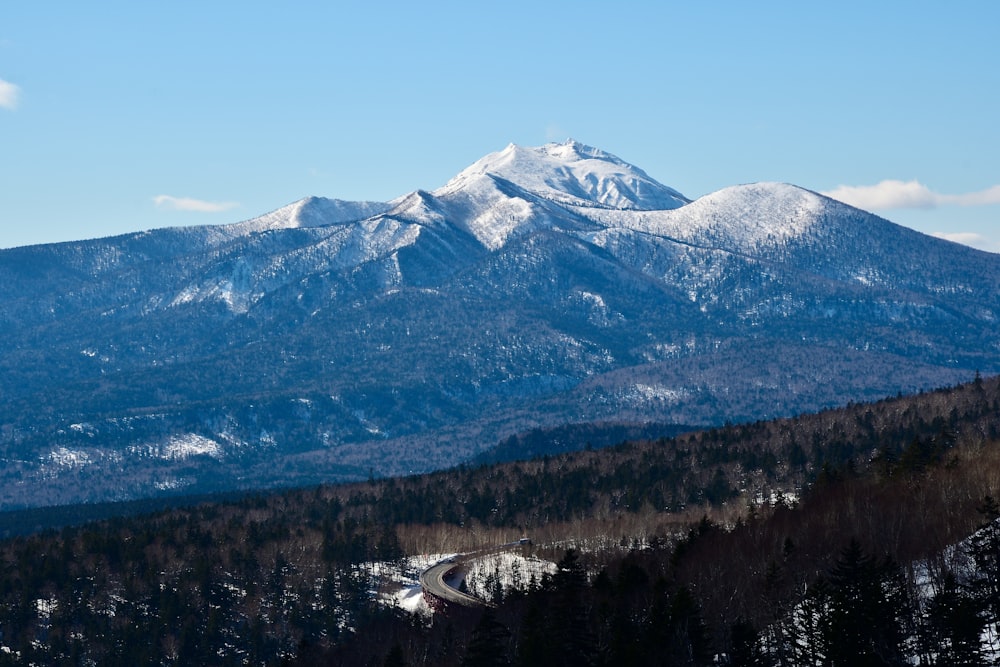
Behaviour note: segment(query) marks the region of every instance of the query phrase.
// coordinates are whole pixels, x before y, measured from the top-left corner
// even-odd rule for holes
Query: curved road
[[[459,563],[449,559],[440,562],[423,571],[420,576],[420,584],[425,592],[446,602],[466,607],[477,607],[488,606],[486,602],[475,597],[462,592],[452,587],[444,579],[462,566]]]
[[[491,553],[496,553],[520,547],[531,546],[531,539],[524,537],[519,540],[497,546],[463,554],[445,559],[426,569],[420,574],[419,581],[426,597],[430,596],[446,603],[454,604],[466,607],[495,607],[491,603],[460,591],[448,584],[444,579],[463,566],[462,560],[472,559]]]

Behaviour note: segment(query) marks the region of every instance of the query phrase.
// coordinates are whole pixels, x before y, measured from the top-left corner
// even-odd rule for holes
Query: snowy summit
[[[499,178],[515,184],[525,190],[542,198],[569,205],[618,209],[659,210],[678,208],[689,202],[682,194],[653,180],[642,170],[625,162],[613,155],[570,139],[563,143],[552,143],[539,147],[522,147],[512,143],[502,151],[489,154],[464,170],[434,194],[442,196],[470,187],[471,183],[484,176]]]
[[[537,147],[522,147],[511,143],[502,151],[489,154],[465,169],[443,186],[432,192],[418,192],[396,200],[396,205],[386,216],[428,226],[453,225],[469,233],[490,251],[501,248],[513,237],[541,229],[586,230],[602,225],[591,218],[601,211],[664,211],[683,207],[689,200],[675,190],[657,182],[641,170],[606,152],[570,140]]]
[[[691,201],[677,191],[654,180],[642,170],[609,153],[572,140],[536,147],[524,147],[511,144],[501,151],[488,154],[462,171],[443,186],[431,192],[417,191],[388,202],[350,202],[309,197],[233,227],[232,231],[248,232],[288,228],[332,226],[367,220],[394,220],[430,228],[457,227],[470,234],[487,249],[495,250],[503,246],[512,236],[544,228],[580,229],[599,224],[589,218],[602,211],[670,211],[686,205]]]

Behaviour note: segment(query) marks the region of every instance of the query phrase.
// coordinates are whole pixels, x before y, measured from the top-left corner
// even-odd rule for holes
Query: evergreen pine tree
[[[596,651],[596,642],[590,626],[589,614],[586,606],[587,576],[576,551],[570,548],[557,565],[557,571],[552,580],[553,594],[552,641],[555,647],[555,664],[570,667],[583,667],[594,663]]]
[[[983,519],[977,531],[969,541],[968,551],[976,566],[975,586],[979,593],[979,597],[988,612],[990,620],[994,622],[1000,620],[1000,505],[992,496],[986,496],[981,506],[977,508]]]
[[[744,619],[738,619],[730,628],[730,650],[724,663],[730,667],[766,667],[775,663],[760,649],[758,634],[752,623]]]
[[[672,631],[673,665],[710,665],[712,655],[708,631],[701,614],[700,606],[692,593],[686,586],[682,586],[673,596],[670,607],[670,623]]]
[[[403,650],[399,643],[395,643],[387,654],[382,667],[406,667],[407,664]]]
[[[509,653],[509,647],[510,633],[507,627],[498,621],[493,611],[487,608],[473,632],[464,658],[462,662],[462,667],[502,667],[510,664]]]
[[[931,601],[927,610],[925,627],[929,630],[928,651],[937,656],[937,663],[959,667],[970,667],[985,664],[981,643],[981,634],[986,625],[981,602],[963,590],[952,572],[946,572],[941,588]]]
[[[829,664],[833,667],[859,667],[903,664],[903,643],[902,620],[910,611],[900,570],[889,558],[878,564],[873,557],[865,553],[858,541],[853,539],[843,551],[828,576],[830,587],[829,610],[825,625],[829,655]]]
[[[520,639],[517,656],[517,664],[523,667],[533,667],[537,665],[548,665],[552,663],[554,651],[552,642],[549,635],[548,609],[543,606],[544,594],[540,591],[535,591],[528,599],[527,606],[522,616]]]
[[[671,592],[665,581],[660,578],[654,586],[654,598],[647,625],[646,648],[651,657],[650,664],[668,666],[690,666],[710,664],[711,654],[707,629],[702,618],[699,604],[687,586]]]
[[[804,597],[790,615],[787,624],[787,630],[781,634],[789,639],[787,649],[775,655],[781,665],[828,665],[830,635],[826,630],[831,596],[829,584],[825,578],[821,577],[809,586]]]

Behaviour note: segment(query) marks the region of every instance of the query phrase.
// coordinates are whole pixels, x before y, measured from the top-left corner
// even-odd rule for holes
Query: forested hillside
[[[1000,373],[1000,256],[927,236],[797,186],[770,182],[730,187],[692,201],[607,152],[572,141],[536,147],[511,146],[485,156],[435,191],[420,190],[383,204],[308,198],[252,220],[218,226],[163,229],[104,239],[0,250],[0,510],[312,485],[420,473],[491,458],[491,448],[526,431],[605,422],[710,426],[787,416],[969,381],[975,372]]]
[[[1000,490],[1000,379],[978,379],[968,385],[785,420],[748,424],[526,461],[463,468],[422,476],[291,491],[113,520],[0,542],[0,664],[325,664],[352,665],[567,664],[708,664],[716,654],[727,664],[794,665],[814,657],[818,664],[843,664],[843,650],[854,651],[852,664],[985,664],[999,656],[978,638],[1000,618],[1000,540],[995,521]],[[527,535],[531,554],[559,563],[558,572],[499,595],[494,609],[415,618],[377,600],[396,578],[406,555],[459,552],[511,542]],[[833,641],[860,627],[855,645]]]

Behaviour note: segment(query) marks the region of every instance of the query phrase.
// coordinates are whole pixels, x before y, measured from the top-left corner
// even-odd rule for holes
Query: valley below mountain
[[[692,201],[611,154],[572,141],[533,148],[510,146],[475,163],[437,190],[413,192],[390,202],[349,202],[310,197],[255,219],[222,226],[161,229],[118,237],[0,250],[0,509],[322,483],[428,471],[474,460],[518,433],[570,424],[660,423],[679,426],[707,426],[779,417],[944,386],[1000,372],[1000,256],[923,235],[794,185],[767,183],[734,186]]]
[[[1000,506],[997,502],[1000,461],[1000,378],[977,378],[964,385],[778,420],[739,424],[683,434],[492,465],[463,466],[421,475],[253,494],[53,530],[32,529],[32,519],[72,515],[74,508],[45,508],[22,512],[21,535],[0,541],[0,664],[255,665],[636,665],[766,665],[796,667],[806,664],[993,665],[1000,663],[995,637],[1000,626]],[[446,583],[475,597],[443,591],[438,576],[455,576]],[[13,527],[7,512],[0,528]]]

